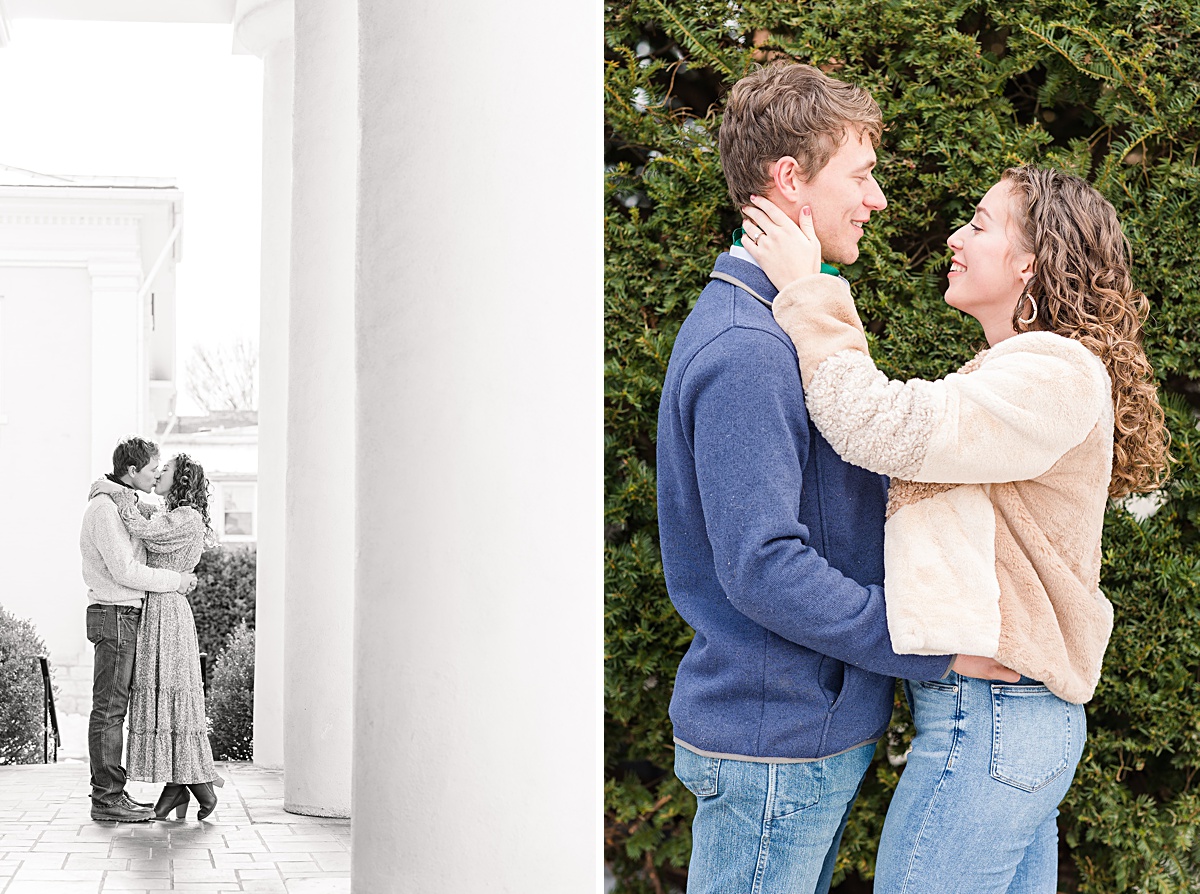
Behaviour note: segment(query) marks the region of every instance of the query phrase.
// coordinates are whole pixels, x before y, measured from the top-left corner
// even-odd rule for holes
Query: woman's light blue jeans
[[[697,811],[692,829],[692,851],[688,875],[687,894],[824,894],[829,890],[840,840],[852,805],[876,748],[872,743],[828,758],[803,763],[766,763],[703,756],[677,745],[675,751],[675,774],[697,798]]]
[[[1015,685],[951,675],[941,682],[907,681],[903,684],[913,715],[916,732],[913,745],[888,812],[879,850],[874,888],[876,894],[1053,894],[1057,890],[1058,808],[1070,785],[1087,736],[1084,707],[1063,701],[1040,684],[1026,679]]]

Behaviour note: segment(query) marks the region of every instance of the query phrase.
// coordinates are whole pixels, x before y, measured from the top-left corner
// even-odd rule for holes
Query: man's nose
[[[877,182],[872,181],[872,184],[874,188],[872,193],[868,197],[864,204],[865,204],[874,211],[883,211],[887,206],[887,201],[882,189]]]

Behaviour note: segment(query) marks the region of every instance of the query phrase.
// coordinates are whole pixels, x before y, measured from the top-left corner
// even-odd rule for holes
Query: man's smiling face
[[[834,264],[849,264],[857,260],[859,253],[858,243],[863,234],[863,226],[874,211],[882,211],[888,203],[873,175],[877,155],[870,137],[862,131],[852,130],[826,165],[810,180],[798,185],[798,191],[803,197],[802,203],[811,206],[815,232],[821,244],[823,261]]]

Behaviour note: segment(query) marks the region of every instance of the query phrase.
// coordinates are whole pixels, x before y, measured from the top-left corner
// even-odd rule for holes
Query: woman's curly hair
[[[165,507],[169,511],[182,506],[189,506],[197,511],[203,519],[206,530],[206,543],[213,543],[216,539],[211,524],[208,508],[210,493],[210,486],[202,466],[186,453],[178,453],[173,458],[175,465],[173,481],[164,497]]]
[[[1103,361],[1111,378],[1114,407],[1114,462],[1108,493],[1114,498],[1161,487],[1170,461],[1169,437],[1153,371],[1143,349],[1143,326],[1150,309],[1145,295],[1133,286],[1130,271],[1130,249],[1112,205],[1082,178],[1056,170],[1025,166],[1005,170],[1001,180],[1009,184],[1021,248],[1034,254],[1035,273],[1014,310],[1012,324],[1017,333],[1037,328],[1077,340]],[[1036,318],[1029,323],[1021,319],[1030,312],[1026,295],[1036,301]]]

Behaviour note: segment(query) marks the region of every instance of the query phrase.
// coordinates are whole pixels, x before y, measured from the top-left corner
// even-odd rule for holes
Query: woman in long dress
[[[134,674],[130,697],[127,754],[129,779],[167,783],[154,808],[157,819],[165,819],[173,809],[181,820],[186,812],[190,792],[200,805],[196,818],[204,820],[218,803],[214,789],[225,782],[215,771],[207,729],[197,633],[188,598],[180,593],[147,593],[138,633]],[[148,566],[192,573],[204,549],[215,541],[208,515],[208,483],[202,466],[183,452],[166,462],[154,491],[164,500],[164,509],[155,511],[138,503],[132,490],[101,479],[92,491],[111,496],[129,533],[146,544]]]

